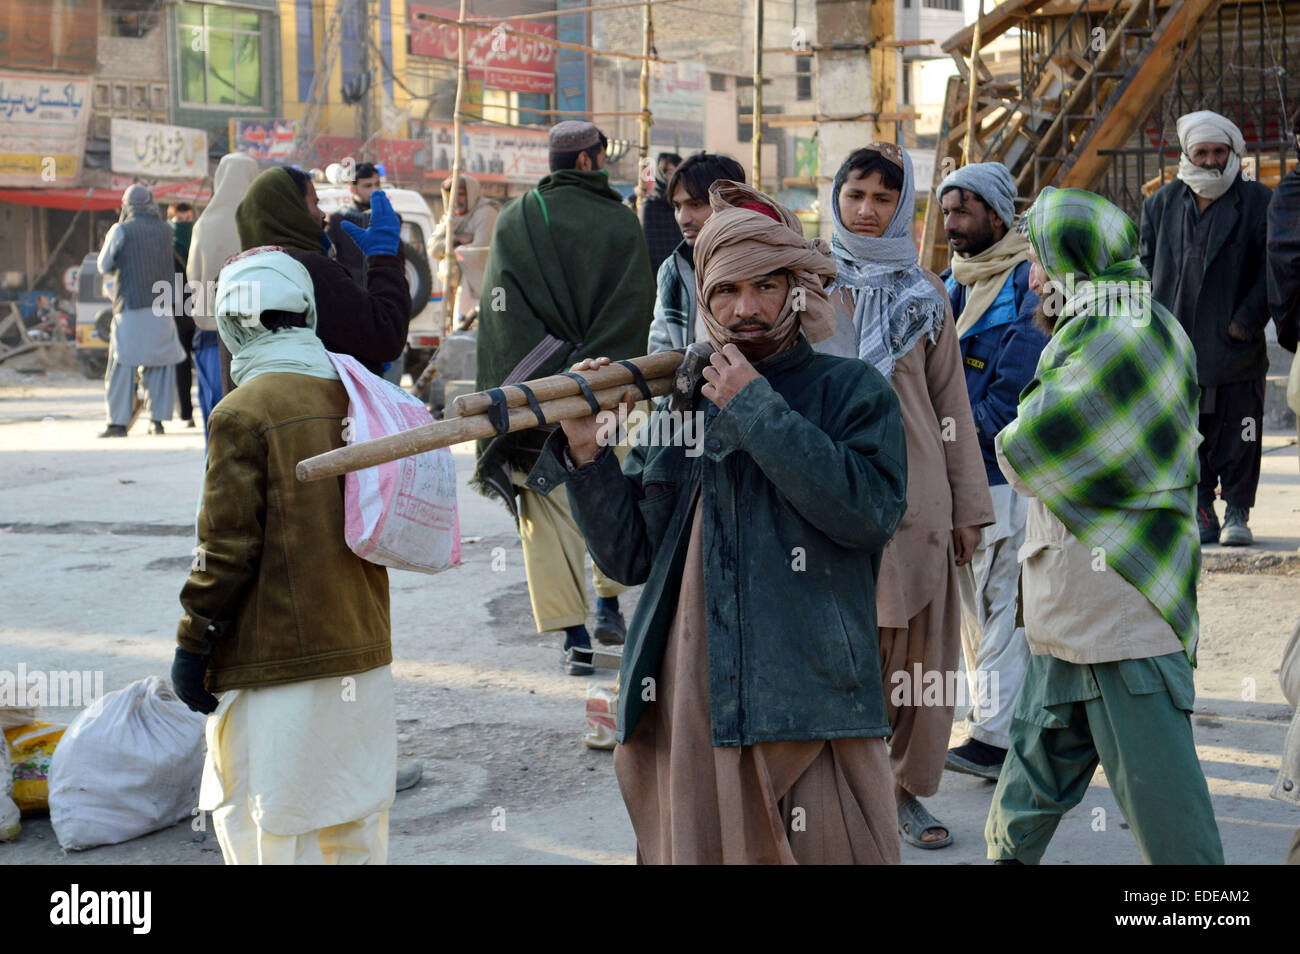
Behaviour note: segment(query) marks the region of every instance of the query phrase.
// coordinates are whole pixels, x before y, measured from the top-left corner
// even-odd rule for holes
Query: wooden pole
[[[755,0],[754,65],[753,70],[753,154],[752,158],[753,178],[753,187],[761,191],[762,187],[761,160],[762,134],[762,71],[764,0]]]
[[[651,3],[647,2],[644,7],[643,20],[643,57],[640,78],[640,101],[641,113],[639,123],[638,156],[638,174],[635,189],[638,213],[643,212],[647,198],[646,177],[650,160],[649,155],[650,129],[652,121],[650,110],[651,64],[650,59],[653,48],[653,23]]]
[[[963,164],[973,162],[972,150],[974,145],[975,107],[977,94],[979,53],[981,38],[981,23],[984,13],[984,0],[980,0],[971,43],[971,51],[967,81],[968,85],[967,124],[963,150]]]
[[[581,392],[576,382],[565,375],[559,374],[526,383],[539,402],[577,395]],[[631,359],[647,380],[673,375],[682,359],[682,352],[666,351]],[[581,374],[593,390],[632,385],[634,380],[630,371],[621,364],[610,364]],[[485,413],[493,404],[488,391],[460,395],[452,404],[456,414],[462,417]],[[508,408],[527,405],[527,396],[522,389],[509,385],[502,386]]]
[[[466,18],[468,11],[468,0],[460,0],[457,55],[458,73],[453,115],[453,144],[451,182],[444,215],[444,261],[446,265],[447,278],[442,295],[444,322],[444,334],[449,335],[453,332],[456,318],[455,302],[461,281],[461,271],[459,261],[455,254],[455,230],[453,225],[460,194],[462,167],[462,111],[467,79],[467,37]]]
[[[296,468],[297,479],[304,482],[331,477],[451,445],[495,436],[498,432],[485,413],[437,422],[387,436],[337,449],[299,462]],[[590,416],[593,412],[584,396],[571,396],[538,403],[547,423]],[[507,427],[510,433],[538,426],[536,415],[529,406],[509,409]],[[593,391],[601,409],[608,410],[618,407],[627,389],[625,385]],[[649,379],[647,383],[652,396],[666,395],[673,389],[673,376]]]

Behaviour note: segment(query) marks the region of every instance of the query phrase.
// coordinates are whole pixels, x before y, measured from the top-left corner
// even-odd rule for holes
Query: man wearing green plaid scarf
[[[1073,189],[1046,189],[1026,216],[1036,282],[1045,282],[1039,312],[1052,331],[1033,380],[1022,392],[1016,418],[996,438],[999,465],[1016,491],[1031,498],[1022,558],[1022,604],[1031,660],[1013,715],[1010,747],[985,828],[990,858],[999,863],[1039,863],[1062,815],[1083,799],[1099,761],[1147,864],[1221,864],[1224,857],[1205,778],[1198,761],[1190,721],[1198,624],[1195,590],[1201,559],[1194,510],[1199,444],[1196,364],[1192,344],[1171,314],[1151,298],[1148,274],[1137,259],[1137,228],[1119,209],[1095,194]]]

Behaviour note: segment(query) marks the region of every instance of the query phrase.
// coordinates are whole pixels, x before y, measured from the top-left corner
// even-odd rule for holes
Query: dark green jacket
[[[549,439],[527,485],[542,494],[566,484],[573,513],[596,563],[611,578],[626,585],[646,584],[629,627],[622,665],[617,738],[631,737],[658,676],[676,606],[696,500],[701,490],[712,737],[715,747],[774,741],[888,736],[889,731],[880,667],[874,588],[881,552],[906,510],[906,453],[902,420],[894,390],[872,366],[858,360],[815,354],[802,336],[795,347],[755,365],[764,376],[746,386],[719,411],[705,400],[703,446],[683,446],[681,421],[672,422],[669,441],[633,448],[620,471],[615,454],[606,452],[581,470],[570,471],[564,461],[565,438],[561,429]]]

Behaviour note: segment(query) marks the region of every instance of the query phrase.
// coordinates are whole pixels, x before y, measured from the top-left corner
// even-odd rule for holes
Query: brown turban
[[[717,180],[710,186],[709,197],[713,213],[701,228],[693,252],[696,274],[698,308],[711,342],[719,349],[729,342],[755,339],[734,337],[715,319],[708,307],[709,296],[721,284],[755,279],[768,274],[785,271],[790,275],[790,291],[776,324],[763,339],[778,341],[780,351],[790,346],[801,329],[811,343],[830,338],[835,330],[835,315],[823,286],[836,275],[836,265],[826,242],[819,238],[805,240],[799,220],[790,210],[759,191],[731,180]],[[753,209],[754,202],[766,208],[764,213]]]

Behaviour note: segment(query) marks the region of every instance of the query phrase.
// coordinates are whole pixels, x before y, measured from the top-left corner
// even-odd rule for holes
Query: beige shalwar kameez
[[[953,542],[953,528],[987,526],[995,516],[963,374],[958,340],[950,312],[936,343],[924,337],[896,363],[891,381],[900,403],[907,441],[908,469],[907,511],[884,554],[876,591],[884,686],[893,734],[890,744],[890,758],[896,782],[916,797],[937,793],[945,762],[956,699],[946,690],[941,705],[930,704],[917,681],[917,665],[924,679],[938,679],[945,688],[959,683],[961,608]]]
[[[653,864],[899,864],[900,849],[885,741],[878,738],[763,743],[740,747],[712,746],[701,520],[697,502],[676,611],[653,701],[630,738],[614,750],[615,769],[638,842],[637,862]]]

